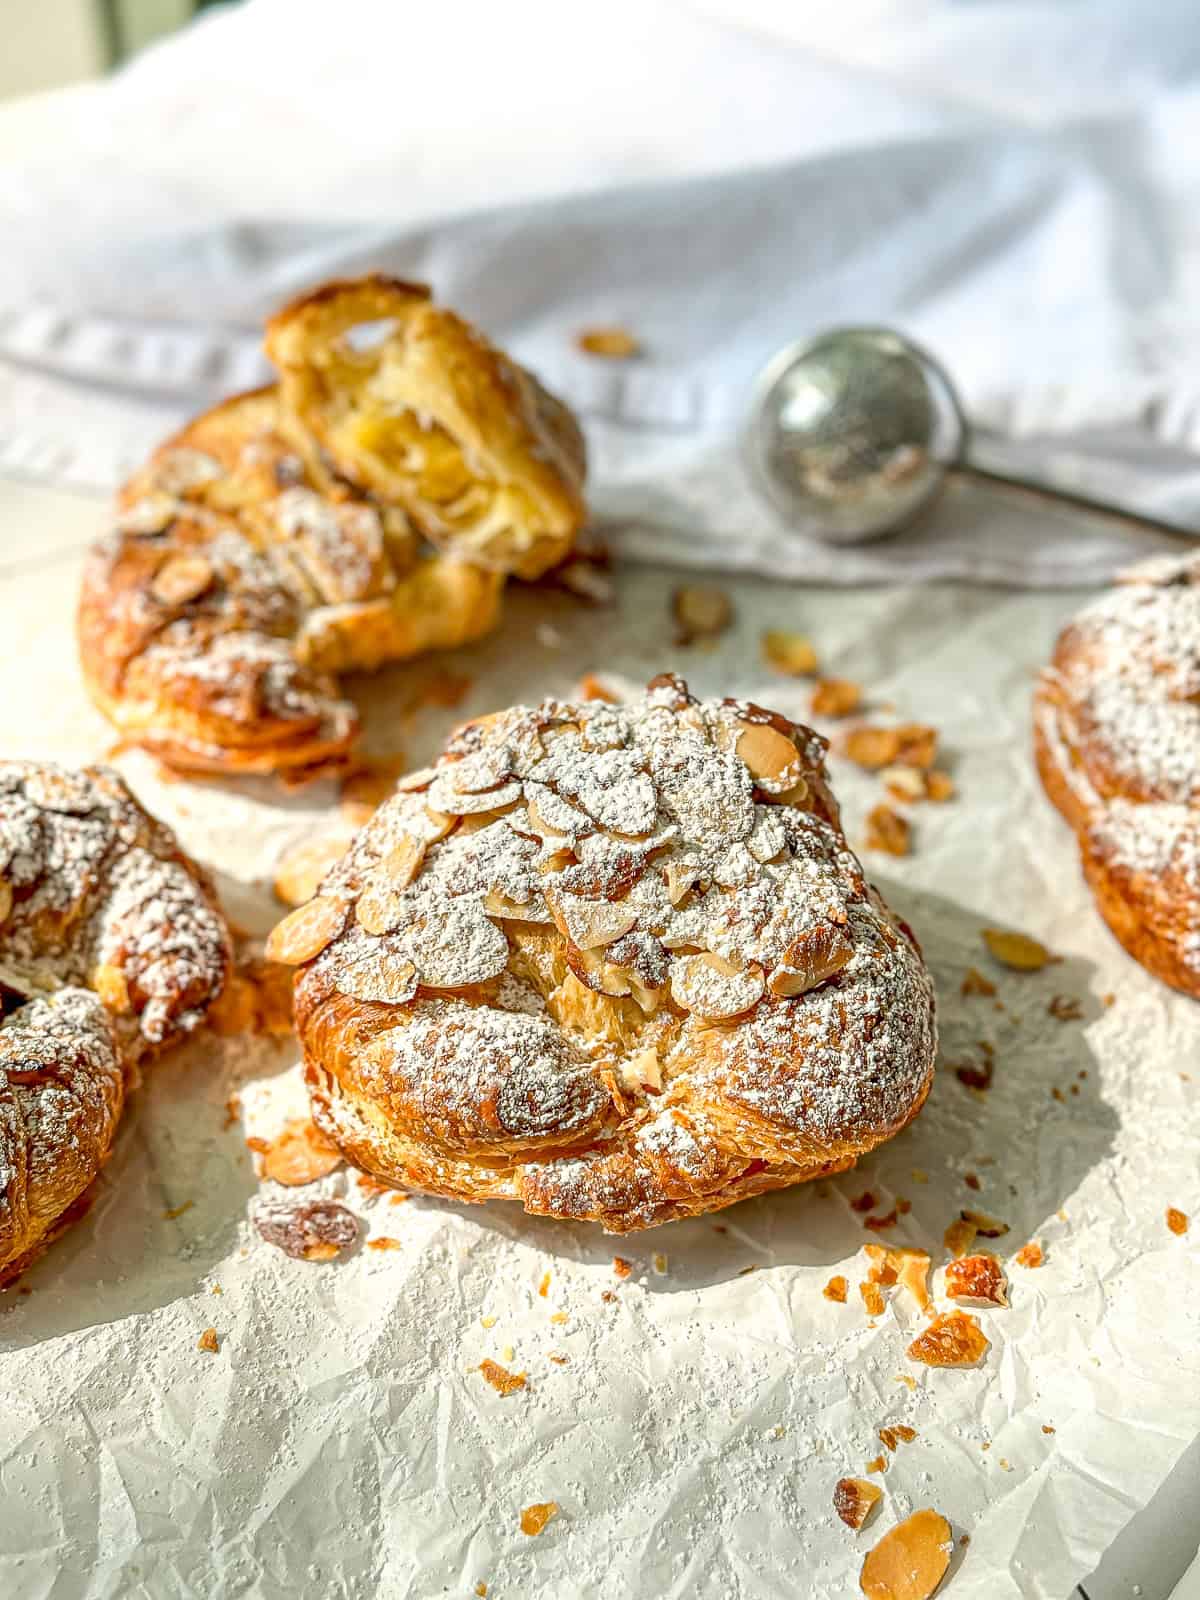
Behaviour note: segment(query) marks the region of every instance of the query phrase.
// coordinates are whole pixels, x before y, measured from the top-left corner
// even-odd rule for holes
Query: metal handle
[[[1170,536],[1193,547],[1200,538],[1200,530],[1192,530],[1154,516],[1104,502],[1070,490],[1039,481],[992,470],[967,461],[959,461],[949,469],[953,473],[1011,491],[1042,503],[1049,502],[1083,511],[1127,530],[1147,531]]]

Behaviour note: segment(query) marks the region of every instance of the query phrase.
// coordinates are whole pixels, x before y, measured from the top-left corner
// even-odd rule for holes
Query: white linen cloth
[[[627,555],[841,582],[946,576],[1047,585],[1098,581],[1155,539],[1136,540],[1076,516],[1037,515],[992,493],[958,491],[920,528],[878,547],[834,552],[789,534],[752,495],[735,443],[754,372],[779,345],[833,323],[890,321],[917,336],[946,360],[977,419],[1023,437],[1019,463],[1188,521],[1200,504],[1200,470],[1180,452],[1200,440],[1200,227],[1200,31],[1191,0],[1075,4],[851,0],[833,8],[612,2],[600,7],[517,0],[507,5],[248,0],[154,48],[112,81],[65,98],[58,137],[0,166],[0,471],[108,490],[172,424],[226,392],[267,378],[256,326],[284,298],[327,276],[379,268],[427,280],[583,412],[594,452],[593,503]],[[594,322],[623,324],[644,341],[645,355],[620,365],[578,353],[573,335]]]

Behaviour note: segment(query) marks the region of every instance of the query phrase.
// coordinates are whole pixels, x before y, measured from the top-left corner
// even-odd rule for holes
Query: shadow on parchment
[[[937,987],[941,1045],[933,1088],[922,1112],[908,1128],[842,1175],[744,1201],[724,1211],[621,1237],[599,1229],[527,1215],[508,1203],[469,1208],[480,1228],[536,1246],[550,1255],[590,1264],[610,1263],[615,1254],[630,1260],[643,1287],[660,1294],[699,1288],[746,1273],[790,1265],[843,1267],[865,1241],[889,1242],[928,1249],[935,1264],[944,1259],[943,1232],[963,1208],[980,1210],[1008,1225],[1008,1234],[979,1244],[1006,1256],[1032,1238],[1070,1199],[1091,1169],[1109,1154],[1118,1119],[1102,1097],[1086,1027],[1102,1013],[1103,1001],[1090,990],[1091,965],[1071,957],[1035,973],[1008,973],[989,958],[980,938],[984,918],[925,891],[882,883],[883,895],[918,932]],[[964,973],[973,965],[996,985],[996,996],[960,994]],[[986,1091],[964,1085],[955,1069],[980,1070],[993,1061],[992,1082]],[[899,1202],[912,1205],[893,1225],[878,1231],[865,1227],[865,1217],[886,1217]],[[869,1193],[875,1202],[866,1213],[851,1206]],[[1069,1020],[1061,1020],[1048,1009],[1057,997]],[[667,1255],[667,1271],[655,1271],[655,1256]],[[414,1205],[450,1205],[414,1196]]]

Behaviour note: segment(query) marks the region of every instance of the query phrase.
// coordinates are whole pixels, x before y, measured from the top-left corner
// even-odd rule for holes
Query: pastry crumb
[[[398,1250],[402,1248],[401,1242],[396,1238],[384,1235],[373,1237],[367,1241],[367,1248],[377,1251],[387,1251]]]
[[[990,928],[984,928],[981,934],[991,955],[1002,965],[1012,970],[1027,972],[1040,971],[1048,965],[1062,960],[1035,939],[1015,931]]]
[[[965,973],[960,986],[960,994],[965,997],[977,995],[987,997],[994,997],[997,991],[994,983],[974,967],[969,967]]]
[[[968,1313],[953,1311],[939,1315],[909,1344],[907,1352],[910,1359],[935,1367],[952,1367],[973,1366],[980,1361],[991,1344],[983,1333],[976,1318]]]
[[[834,1488],[833,1503],[838,1517],[848,1526],[856,1531],[862,1528],[873,1510],[882,1498],[882,1488],[861,1478],[843,1478],[838,1481]]]
[[[549,1502],[532,1504],[521,1511],[519,1523],[522,1533],[532,1537],[538,1536],[546,1526],[560,1511],[557,1502]]]
[[[772,669],[784,675],[798,677],[814,676],[818,669],[818,658],[810,638],[797,633],[777,630],[768,630],[762,634],[760,643],[763,660]]]
[[[844,1276],[837,1275],[830,1278],[824,1287],[822,1293],[825,1298],[838,1303],[845,1303],[847,1298],[848,1282]]]
[[[1174,1207],[1168,1207],[1165,1214],[1167,1227],[1171,1233],[1181,1236],[1187,1232],[1189,1227],[1189,1218],[1187,1214]]]
[[[620,1279],[626,1279],[632,1274],[633,1268],[632,1262],[625,1258],[617,1256],[613,1258],[613,1270],[615,1275]]]
[[[862,703],[862,688],[854,681],[838,678],[820,679],[815,685],[810,702],[810,709],[813,715],[835,719],[850,715],[859,710]]]
[[[582,329],[575,335],[576,347],[584,353],[610,360],[628,360],[637,356],[641,350],[639,340],[627,329],[618,325],[604,325]]]
[[[481,1362],[478,1369],[489,1384],[502,1396],[507,1396],[527,1388],[526,1372],[512,1373],[489,1358]]]
[[[219,1353],[220,1347],[218,1336],[215,1327],[208,1327],[200,1335],[197,1342],[197,1349],[209,1353]]]
[[[930,1507],[915,1512],[884,1535],[866,1557],[860,1573],[860,1589],[866,1600],[929,1600],[947,1571],[952,1540],[951,1529],[945,1518]]]
[[[867,818],[866,844],[867,848],[897,857],[903,857],[911,854],[912,836],[911,824],[902,816],[887,805],[880,803],[869,812]]]

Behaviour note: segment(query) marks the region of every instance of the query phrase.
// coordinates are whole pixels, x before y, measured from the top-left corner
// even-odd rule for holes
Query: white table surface
[[[1200,1600],[1200,1438],[1183,1456],[1154,1501],[1133,1518],[1090,1580],[1077,1593],[1090,1600]],[[98,500],[0,479],[0,599],[5,580],[15,574],[68,561],[95,534],[103,519],[103,505]],[[1019,607],[1022,599],[1007,595],[1004,604]]]

